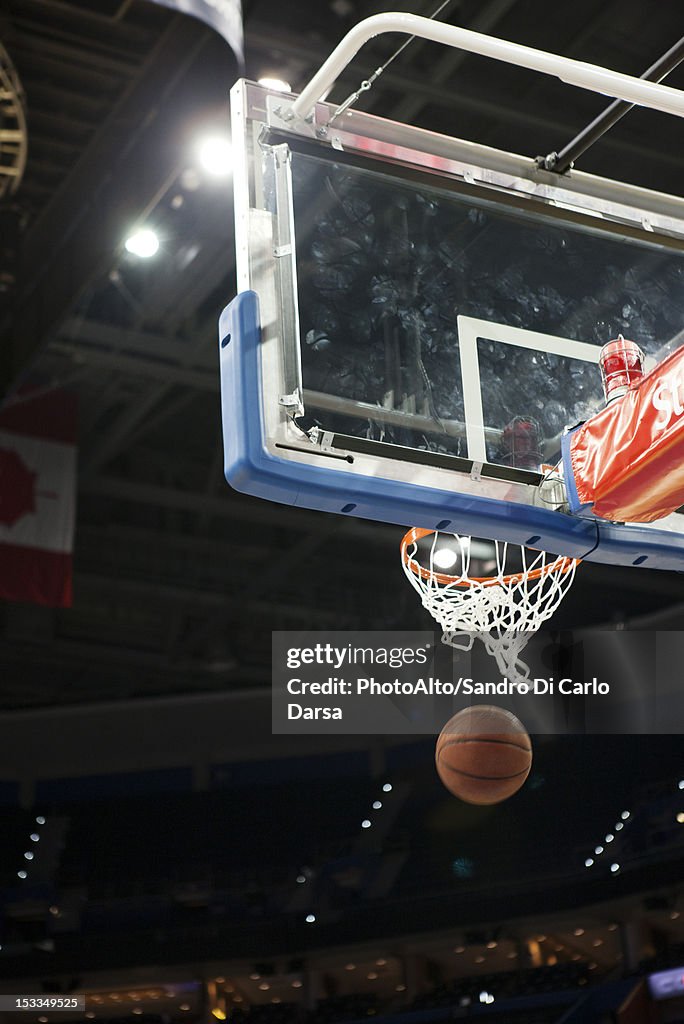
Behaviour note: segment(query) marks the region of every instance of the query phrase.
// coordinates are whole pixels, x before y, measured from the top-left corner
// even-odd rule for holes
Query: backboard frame
[[[464,427],[468,435],[469,459],[399,448],[323,430],[312,440],[295,422],[308,408],[329,409],[335,397],[303,392],[297,297],[296,233],[292,205],[291,152],[303,145],[334,158],[370,160],[405,174],[436,177],[458,190],[475,191],[531,209],[539,204],[562,220],[576,220],[660,246],[684,251],[684,200],[575,172],[562,181],[527,158],[348,110],[340,127],[328,126],[335,107],[320,102],[310,123],[287,120],[288,98],[242,80],[232,90],[236,232],[238,284],[247,297],[223,314],[220,337],[235,339],[221,349],[224,435],[233,434],[238,445],[226,444],[226,477],[235,488],[275,500],[400,524],[449,530],[543,547],[557,553],[609,562],[671,568],[684,566],[683,517],[676,515],[649,527],[618,526],[570,516],[543,506],[538,497],[539,474],[486,464],[482,415],[470,397]],[[459,326],[467,340],[460,356],[470,377],[474,371],[473,342],[476,318],[458,316]],[[373,407],[356,409],[359,415],[383,420],[416,414]],[[511,326],[487,323],[487,337],[516,345]],[[599,348],[577,341],[577,357],[597,362]],[[538,335],[540,346],[568,345],[568,340]],[[234,416],[236,380],[246,385],[238,402],[242,414]],[[252,365],[251,377],[241,374],[246,360]],[[253,340],[241,354],[245,331]]]

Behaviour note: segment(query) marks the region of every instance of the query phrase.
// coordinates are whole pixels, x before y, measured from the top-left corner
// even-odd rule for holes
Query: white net
[[[404,536],[401,547],[403,568],[407,577],[420,596],[423,605],[443,629],[443,642],[458,649],[470,650],[475,639],[479,639],[496,662],[502,674],[514,683],[529,679],[529,669],[519,656],[531,637],[553,614],[572,584],[579,560],[497,541],[493,545],[489,576],[470,576],[471,563],[482,565],[472,557],[471,537],[414,528]],[[444,551],[453,553],[457,575],[449,575],[442,571]]]

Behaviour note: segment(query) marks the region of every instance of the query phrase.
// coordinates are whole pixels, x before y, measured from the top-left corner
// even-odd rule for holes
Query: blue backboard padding
[[[416,526],[477,536],[510,541],[593,561],[668,569],[684,569],[684,538],[679,534],[633,526],[619,526],[511,502],[414,485],[406,482],[297,462],[269,453],[264,437],[259,349],[261,336],[258,296],[252,290],[240,293],[223,311],[219,324],[222,413],[226,480],[238,491],[280,503],[405,526]]]

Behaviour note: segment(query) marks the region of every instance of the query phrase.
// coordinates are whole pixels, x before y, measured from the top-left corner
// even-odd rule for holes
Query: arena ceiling
[[[73,609],[65,611],[6,604],[0,609],[0,709],[13,709],[264,687],[270,682],[270,630],[297,628],[407,628],[428,625],[397,565],[400,529],[290,509],[244,498],[223,483],[216,348],[216,317],[235,291],[230,185],[206,182],[194,169],[192,149],[198,131],[225,126],[236,63],[222,40],[197,22],[143,0],[0,0],[0,39],[14,63],[27,94],[29,157],[21,186],[3,205],[3,276],[9,284],[0,304],[0,374],[6,389],[28,368],[42,380],[76,392],[80,409],[79,484]],[[361,100],[365,110],[533,156],[558,149],[603,108],[605,100],[521,70],[415,41]],[[682,36],[681,6],[676,0],[647,5],[637,0],[582,0],[558,7],[539,0],[454,0],[444,16],[472,29],[639,75]],[[394,8],[432,14],[434,0],[391,2],[245,0],[247,76],[278,75],[299,91],[344,32],[363,16]],[[684,156],[679,122],[665,115],[635,110],[581,160],[582,169],[682,195]],[[562,623],[616,621],[656,615],[650,622],[681,626],[681,583],[676,575],[585,566]],[[151,214],[161,227],[164,258],[142,268],[126,257],[121,244],[128,226]],[[334,95],[341,100],[391,52],[397,41],[387,38],[368,46],[341,79]],[[684,68],[677,69],[667,82],[684,88]]]

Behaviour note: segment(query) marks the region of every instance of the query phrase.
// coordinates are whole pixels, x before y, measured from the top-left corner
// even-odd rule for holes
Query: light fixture
[[[38,842],[40,838],[38,834],[34,832],[30,836],[31,841],[36,842]]]
[[[451,548],[447,547],[436,549],[432,557],[434,565],[441,569],[450,569],[455,565],[458,559],[458,553]]]
[[[387,793],[392,791],[392,785],[389,783],[385,783],[382,788],[383,792]]]
[[[368,819],[364,819],[361,824],[362,828],[366,829],[371,827],[371,821]]]
[[[224,1010],[220,1007],[217,1006],[212,1008],[211,1013],[217,1020],[224,1021],[226,1020],[226,1014]]]
[[[575,937],[581,937],[584,933],[584,929],[580,927],[579,927],[574,930],[574,933],[573,933]]]
[[[306,923],[310,924],[315,922],[316,918],[314,914],[310,913],[305,917]]]
[[[27,873],[26,871],[22,869],[17,872],[17,876],[21,879],[26,879],[27,877]]]
[[[300,979],[295,979],[292,983],[292,988],[298,989],[302,987],[303,983]]]
[[[374,810],[378,810],[382,808],[382,802],[379,800],[377,800],[373,802],[372,806]]]
[[[611,873],[615,874],[620,870],[620,866],[618,863],[615,863],[611,864],[610,869]]]
[[[258,84],[267,89],[278,92],[288,93],[292,91],[289,83],[284,80],[274,77],[265,76],[258,79]]]
[[[35,820],[38,825],[44,825],[45,823],[45,818],[42,816],[37,816]],[[684,788],[684,786],[683,786],[679,788]]]
[[[198,144],[197,151],[199,164],[205,172],[214,177],[225,177],[230,174],[232,167],[232,149],[229,137],[222,135],[205,136]]]
[[[377,980],[378,976],[377,972],[373,971],[372,971],[367,974],[367,980]]]
[[[24,858],[29,861],[33,860],[34,856],[33,852],[28,851],[24,853]]]
[[[614,835],[610,833],[608,833],[605,838],[605,842],[608,843],[612,842],[614,839]]]
[[[270,984],[264,981],[259,984],[259,989],[262,991],[266,991],[270,990]]]
[[[127,252],[139,258],[145,259],[150,258],[158,252],[159,248],[159,240],[157,235],[152,229],[146,228],[140,228],[131,233],[125,240],[125,248]]]
[[[679,824],[684,823],[684,812],[680,812],[676,814],[676,819]]]
[[[680,916],[680,912],[675,910],[670,913],[670,919],[674,921],[675,920],[677,920]]]
[[[260,980],[261,975],[257,972],[252,972],[249,976],[251,980],[256,981]]]
[[[599,855],[603,853],[603,847],[599,845],[595,849],[595,855]]]
[[[296,880],[298,884],[303,884],[307,881],[305,875],[301,874],[297,876]]]
[[[629,811],[623,811],[621,815],[621,817],[623,821],[627,820],[630,816],[631,812]]]

